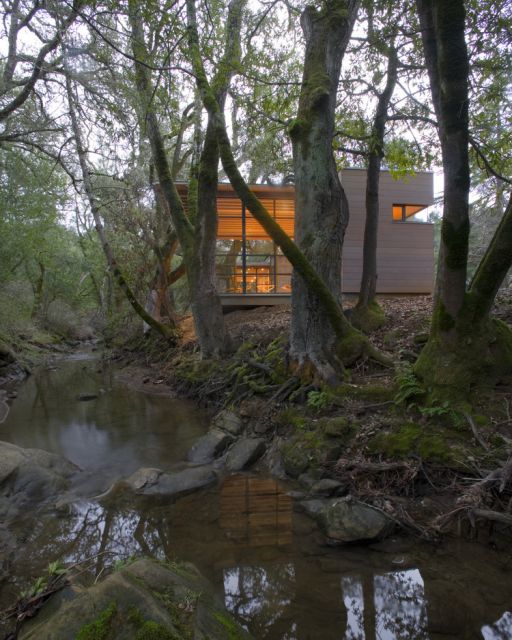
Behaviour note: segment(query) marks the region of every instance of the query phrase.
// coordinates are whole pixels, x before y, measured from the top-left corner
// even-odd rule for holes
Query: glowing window
[[[408,219],[412,217],[416,214],[426,209],[428,205],[397,204],[393,204],[392,209],[392,217],[393,221],[399,221],[403,222],[412,221]]]

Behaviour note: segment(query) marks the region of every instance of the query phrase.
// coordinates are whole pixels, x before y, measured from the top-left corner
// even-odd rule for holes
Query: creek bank
[[[131,348],[125,360],[117,355],[119,365],[130,363],[126,373],[140,389],[146,376],[166,386],[171,394],[194,399],[199,405],[235,413],[243,426],[242,436],[212,424],[212,430],[191,452],[189,460],[199,464],[227,465],[227,458],[241,436],[253,440],[245,446],[256,447],[255,439],[263,440],[267,450],[258,461],[247,462],[282,478],[290,478],[300,483],[299,493],[311,498],[350,495],[363,503],[376,506],[401,523],[407,533],[435,539],[445,533],[475,534],[473,523],[485,522],[484,510],[502,513],[512,492],[511,477],[502,486],[484,483],[485,491],[468,491],[469,478],[476,485],[490,473],[504,469],[511,454],[512,426],[502,392],[512,392],[512,381],[504,381],[499,393],[492,391],[473,397],[471,406],[425,404],[409,363],[417,358],[427,334],[431,300],[425,299],[382,301],[389,320],[373,335],[376,346],[398,362],[399,372],[383,370],[370,363],[351,373],[351,379],[334,389],[290,377],[286,343],[289,315],[282,309],[242,311],[225,316],[239,348],[231,357],[218,361],[200,359],[190,340],[180,348],[166,352],[157,338],[153,347],[147,339],[141,349]],[[507,524],[495,517],[493,530],[506,529]],[[152,362],[150,369],[135,371],[143,360]]]
[[[56,595],[40,614],[24,626],[19,636],[20,640],[37,640],[44,638],[55,640],[215,640],[250,640],[251,636],[242,628],[226,610],[221,599],[215,595],[214,587],[190,564],[163,564],[148,560],[139,560],[118,570],[97,584],[87,588],[75,583]]]

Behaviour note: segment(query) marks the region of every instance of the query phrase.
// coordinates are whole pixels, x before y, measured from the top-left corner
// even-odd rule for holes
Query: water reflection
[[[225,481],[221,489],[219,501],[219,521],[220,527],[234,544],[249,546],[278,546],[290,544],[292,540],[292,500],[282,489],[276,481],[270,478],[261,478],[241,476],[232,476]]]
[[[69,359],[57,362],[55,370],[41,369],[22,386],[6,420],[0,427],[0,438],[23,447],[40,448],[63,455],[83,469],[102,476],[104,485],[121,476],[126,476],[142,466],[167,467],[171,464],[183,460],[192,443],[206,430],[208,423],[204,413],[188,402],[136,392],[116,382],[113,370],[98,370],[98,360]],[[95,399],[88,401],[76,400],[80,394],[98,395]]]
[[[499,620],[493,624],[482,628],[482,635],[485,640],[510,640],[512,637],[512,613],[506,611]]]
[[[477,610],[469,597],[459,615],[470,621],[458,634],[429,628],[430,597],[426,592],[425,576],[440,570],[448,575],[454,570],[429,560],[426,574],[421,566],[391,571],[389,557],[355,548],[333,550],[304,545],[304,536],[293,535],[302,516],[291,511],[281,488],[272,486],[273,481],[237,476],[227,481],[221,490],[192,495],[164,507],[115,511],[87,501],[76,504],[68,517],[41,516],[37,521],[18,523],[19,540],[25,551],[15,560],[17,576],[37,576],[50,561],[61,557],[68,564],[95,557],[94,574],[100,575],[118,560],[141,555],[162,559],[192,561],[216,585],[230,611],[260,640],[420,640],[445,636],[456,638],[479,637],[485,640],[503,640],[512,636],[512,615],[496,604],[500,590],[491,572],[479,586],[489,599]],[[460,584],[467,579],[459,559],[454,557],[453,565],[458,567]],[[252,522],[248,505],[255,505],[257,518]],[[243,526],[233,526],[237,507]],[[437,598],[449,598],[449,591],[443,595],[438,586]],[[281,525],[284,517],[288,526]]]
[[[404,640],[414,638],[419,640],[428,638],[426,604],[423,579],[417,569],[391,572],[382,575],[376,575],[366,580],[356,576],[344,576],[341,581],[341,586],[343,601],[347,611],[347,625],[345,636],[348,640],[358,640],[376,636],[383,640]]]

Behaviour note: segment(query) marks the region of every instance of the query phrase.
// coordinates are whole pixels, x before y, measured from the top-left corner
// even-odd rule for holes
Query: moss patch
[[[286,472],[292,477],[297,477],[309,469],[313,469],[324,464],[336,461],[346,446],[350,443],[357,433],[357,426],[343,417],[322,418],[316,422],[311,422],[301,430],[296,432],[285,442],[281,446],[281,453],[283,457],[283,462]]]
[[[218,611],[212,611],[212,614],[215,620],[226,630],[228,639],[231,640],[243,640],[244,636],[241,632],[240,628],[236,622],[230,617]]]
[[[385,324],[386,318],[384,311],[376,301],[372,301],[367,305],[354,307],[350,315],[350,320],[353,326],[368,334],[374,332]]]
[[[368,444],[368,448],[371,453],[382,454],[391,458],[404,458],[418,455],[422,460],[459,465],[459,458],[461,438],[461,434],[439,427],[426,426],[408,422],[392,431],[377,434]]]
[[[117,612],[117,604],[113,601],[106,609],[101,612],[97,619],[83,626],[77,633],[76,640],[109,640],[112,636],[111,632],[112,624]]]

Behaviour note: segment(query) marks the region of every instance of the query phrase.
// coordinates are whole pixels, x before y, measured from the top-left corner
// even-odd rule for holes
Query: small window
[[[414,222],[423,221],[415,217],[418,213],[422,211],[428,207],[428,205],[397,204],[393,204],[392,211],[392,217],[393,221],[406,222]]]

